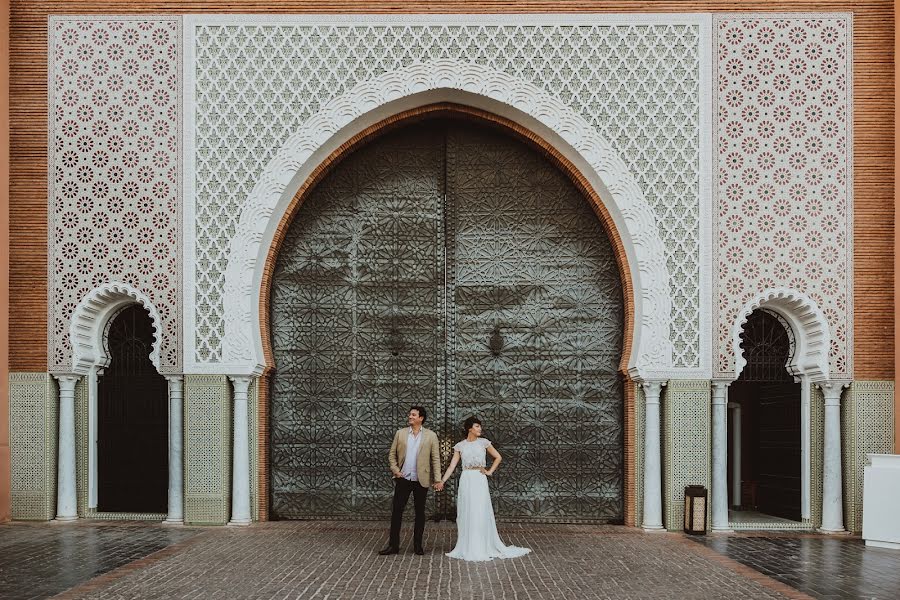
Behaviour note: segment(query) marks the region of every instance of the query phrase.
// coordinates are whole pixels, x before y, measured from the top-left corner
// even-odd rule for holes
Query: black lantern
[[[693,535],[704,535],[706,531],[707,491],[705,487],[701,486],[688,486],[685,488],[684,511],[684,529],[685,533]]]

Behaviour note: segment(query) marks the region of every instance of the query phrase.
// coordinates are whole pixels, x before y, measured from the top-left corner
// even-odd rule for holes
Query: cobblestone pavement
[[[200,531],[194,528],[170,527],[140,523],[106,523],[97,521],[89,523],[15,523],[0,525],[0,598],[7,600],[15,598],[46,598],[160,550],[166,547],[196,535]]]
[[[507,543],[532,547],[532,554],[517,559],[469,564],[444,557],[456,537],[453,523],[427,524],[425,556],[416,556],[408,545],[401,555],[382,557],[375,554],[386,542],[387,524],[340,522],[277,522],[242,528],[173,529],[158,525],[84,522],[71,525],[14,525],[0,527],[0,541],[3,545],[1,598],[41,597],[71,586],[60,598],[366,598],[530,599],[535,598],[770,598],[801,597],[788,588],[689,540],[680,534],[649,534],[621,527],[529,525],[502,525],[501,534]]]
[[[824,599],[850,598],[894,600],[900,598],[900,551],[868,548],[859,537],[758,533],[749,534],[717,535],[695,538],[696,541],[717,552],[774,579],[817,598]]]

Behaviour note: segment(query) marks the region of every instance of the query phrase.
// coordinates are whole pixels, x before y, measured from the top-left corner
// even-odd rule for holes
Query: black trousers
[[[394,548],[400,548],[400,531],[402,518],[410,493],[412,493],[414,498],[415,517],[414,530],[414,543],[417,548],[422,546],[425,522],[425,511],[428,488],[423,486],[418,481],[410,481],[403,478],[394,478],[395,487],[393,499],[389,545]]]

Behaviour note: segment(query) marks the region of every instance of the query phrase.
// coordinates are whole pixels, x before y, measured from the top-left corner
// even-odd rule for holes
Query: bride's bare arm
[[[447,470],[441,480],[441,483],[445,483],[449,478],[454,471],[460,459],[460,451],[455,451],[452,459],[449,465]]]
[[[491,445],[486,448],[486,452],[494,459],[490,468],[490,469],[483,471],[485,475],[492,475],[494,471],[496,471],[499,465],[502,460],[502,457],[496,449]]]

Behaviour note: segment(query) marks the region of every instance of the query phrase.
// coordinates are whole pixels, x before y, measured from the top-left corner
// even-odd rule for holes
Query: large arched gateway
[[[390,438],[412,403],[426,406],[429,426],[440,434],[446,461],[462,420],[472,413],[485,420],[486,433],[508,460],[495,478],[497,511],[501,517],[533,520],[622,522],[623,516],[623,386],[619,375],[624,325],[623,292],[614,250],[595,212],[569,179],[541,151],[490,126],[457,119],[435,118],[401,126],[347,156],[308,196],[288,228],[274,268],[269,306],[274,367],[270,404],[270,467],[271,515],[277,518],[343,517],[380,518],[389,513],[391,485],[385,461]],[[454,490],[449,488],[431,500],[436,515],[452,514]]]

